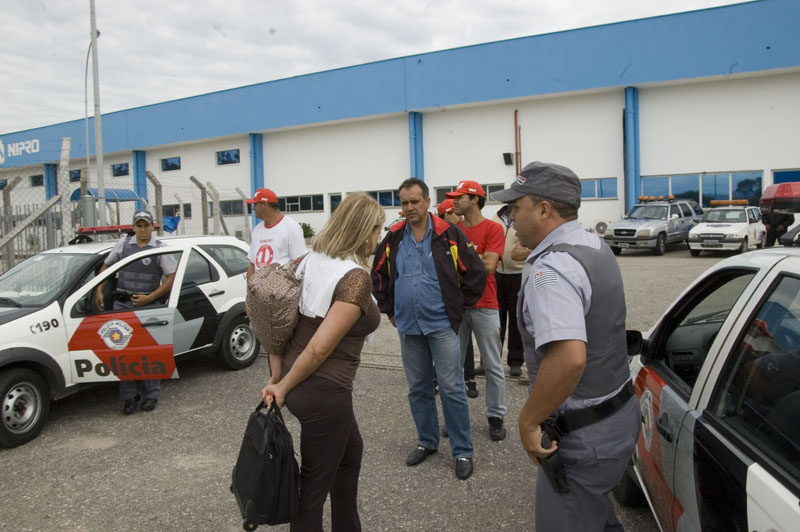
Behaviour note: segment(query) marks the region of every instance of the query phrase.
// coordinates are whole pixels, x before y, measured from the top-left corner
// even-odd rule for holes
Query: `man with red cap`
[[[302,228],[296,221],[281,213],[277,196],[273,191],[267,188],[260,188],[252,198],[245,201],[253,205],[253,214],[262,221],[253,229],[248,257],[249,264],[247,274],[248,279],[255,271],[271,263],[275,262],[282,264],[299,257],[307,252]]]
[[[505,396],[505,379],[501,357],[500,325],[495,272],[505,247],[505,237],[503,229],[499,224],[482,216],[481,211],[486,201],[486,195],[482,186],[474,181],[460,181],[455,191],[447,193],[446,196],[453,199],[455,214],[463,216],[463,220],[457,226],[462,229],[482,260],[486,271],[487,280],[485,289],[480,300],[467,309],[459,331],[462,365],[466,358],[467,347],[474,331],[478,343],[482,364],[485,369],[486,381],[486,414],[490,428],[489,435],[495,442],[506,438],[506,430],[503,425],[503,419],[506,413]]]

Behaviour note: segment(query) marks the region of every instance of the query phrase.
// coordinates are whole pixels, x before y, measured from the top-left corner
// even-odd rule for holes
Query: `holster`
[[[128,290],[117,288],[114,292],[114,298],[118,301],[123,302],[130,301],[134,293]]]
[[[560,450],[557,450],[547,457],[539,460],[543,471],[551,484],[555,492],[561,494],[565,494],[569,492],[563,464],[559,454]],[[558,441],[558,433],[555,427],[555,419],[551,417],[546,420],[542,423],[542,447],[546,449],[550,449],[553,441]]]

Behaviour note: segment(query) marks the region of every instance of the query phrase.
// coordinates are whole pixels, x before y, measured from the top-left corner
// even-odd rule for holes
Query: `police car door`
[[[173,352],[173,325],[181,268],[179,267],[171,292],[162,299],[144,307],[135,308],[113,309],[115,298],[128,305],[124,294],[115,293],[116,276],[121,269],[138,261],[155,261],[163,254],[179,265],[181,252],[162,247],[139,252],[117,262],[73,294],[66,300],[64,308],[64,320],[67,329],[71,383],[85,382],[177,378]],[[103,309],[98,306],[96,295],[99,289],[103,292]]]
[[[685,452],[679,449],[679,461],[689,474],[694,470],[695,488],[700,503],[697,521],[702,530],[798,530],[800,520],[800,353],[800,258],[789,258],[780,262],[764,281],[756,294],[736,317],[737,323],[720,345],[720,354],[709,374],[709,382],[700,396],[694,423],[683,423],[679,439],[687,442]]]
[[[647,495],[657,519],[664,530],[693,530],[687,523],[696,523],[697,503],[694,491],[692,464],[677,458],[688,450],[691,457],[691,439],[688,443],[679,437],[683,424],[694,424],[693,406],[699,396],[710,362],[706,363],[706,357],[718,333],[724,326],[731,310],[754,276],[754,270],[742,269],[730,269],[716,272],[702,280],[673,305],[650,336],[643,360],[645,364],[637,376],[635,385],[643,416],[643,429],[638,442],[635,458]]]

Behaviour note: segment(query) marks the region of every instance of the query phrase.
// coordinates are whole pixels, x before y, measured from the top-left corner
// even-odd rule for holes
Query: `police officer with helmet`
[[[638,437],[641,415],[628,370],[625,325],[626,311],[621,274],[614,255],[601,239],[583,229],[577,220],[581,194],[580,180],[570,169],[554,164],[535,162],[525,167],[510,188],[493,194],[494,199],[512,205],[511,216],[521,245],[533,250],[526,260],[531,272],[523,282],[518,301],[518,324],[523,339],[525,359],[532,385],[529,397],[519,417],[520,439],[529,457],[542,468],[536,484],[535,529],[542,531],[622,530],[608,494],[622,477]]]
[[[148,257],[131,263],[120,271],[114,296],[113,310],[120,310],[140,308],[152,304],[170,292],[178,265],[170,254],[162,254],[152,259]],[[138,210],[133,217],[133,235],[120,240],[106,258],[100,272],[116,262],[141,251],[164,246],[153,234],[153,216],[148,210]],[[157,379],[136,381],[120,381],[120,399],[124,400],[123,413],[127,416],[137,410],[139,400],[142,399],[141,410],[150,411],[154,409],[160,396],[161,381]],[[97,306],[100,310],[104,308],[102,285],[96,291]],[[137,382],[142,394],[137,392]],[[165,275],[164,282],[160,280]]]

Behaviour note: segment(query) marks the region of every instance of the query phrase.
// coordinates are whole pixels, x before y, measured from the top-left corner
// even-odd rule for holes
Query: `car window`
[[[670,218],[675,215],[680,216],[680,212],[679,211],[678,206],[673,204],[674,205],[670,205]]]
[[[247,272],[249,264],[246,251],[236,246],[230,245],[221,245],[215,244],[213,245],[200,245],[199,247],[213,258],[225,271],[228,277]]]
[[[722,373],[719,387],[712,398],[711,411],[736,432],[788,468],[794,469],[794,478],[800,477],[797,459],[800,454],[800,279],[786,276],[774,284],[768,297],[764,300],[744,331]]]
[[[80,275],[86,275],[87,268],[98,260],[98,256],[93,254],[41,253],[18,264],[4,273],[0,277],[0,292],[3,296],[0,307],[21,306],[44,306],[48,305],[68,288],[74,286]],[[85,280],[77,284],[82,285]]]
[[[202,256],[197,251],[193,250],[190,253],[187,265],[182,282],[182,287],[201,285],[215,280],[214,269],[207,259]]]
[[[161,267],[170,270],[175,270],[180,260],[182,251],[171,251],[157,254],[152,254],[131,262],[108,277],[99,287],[102,291],[102,308],[98,306],[96,295],[97,287],[92,288],[82,304],[76,305],[73,309],[72,318],[81,315],[116,311],[129,307],[131,298],[132,292],[118,288],[118,281],[121,272],[126,270],[130,272],[145,271],[152,260],[158,260]],[[165,306],[168,302],[169,293],[147,307]],[[161,282],[165,280],[165,275],[161,275]],[[115,268],[115,264],[108,267]]]
[[[693,204],[692,207],[694,211],[695,214],[702,217],[704,213],[702,207],[701,207],[697,204]]]
[[[693,216],[691,208],[686,204],[680,204],[680,207],[684,217],[689,217]]]
[[[674,314],[663,321],[665,327],[656,334],[655,357],[661,359],[675,381],[684,384],[683,391],[689,391],[693,387],[703,363],[716,336],[732,308],[754,276],[755,272],[748,270],[725,270],[710,278],[703,284],[697,286],[685,301],[674,308]]]

